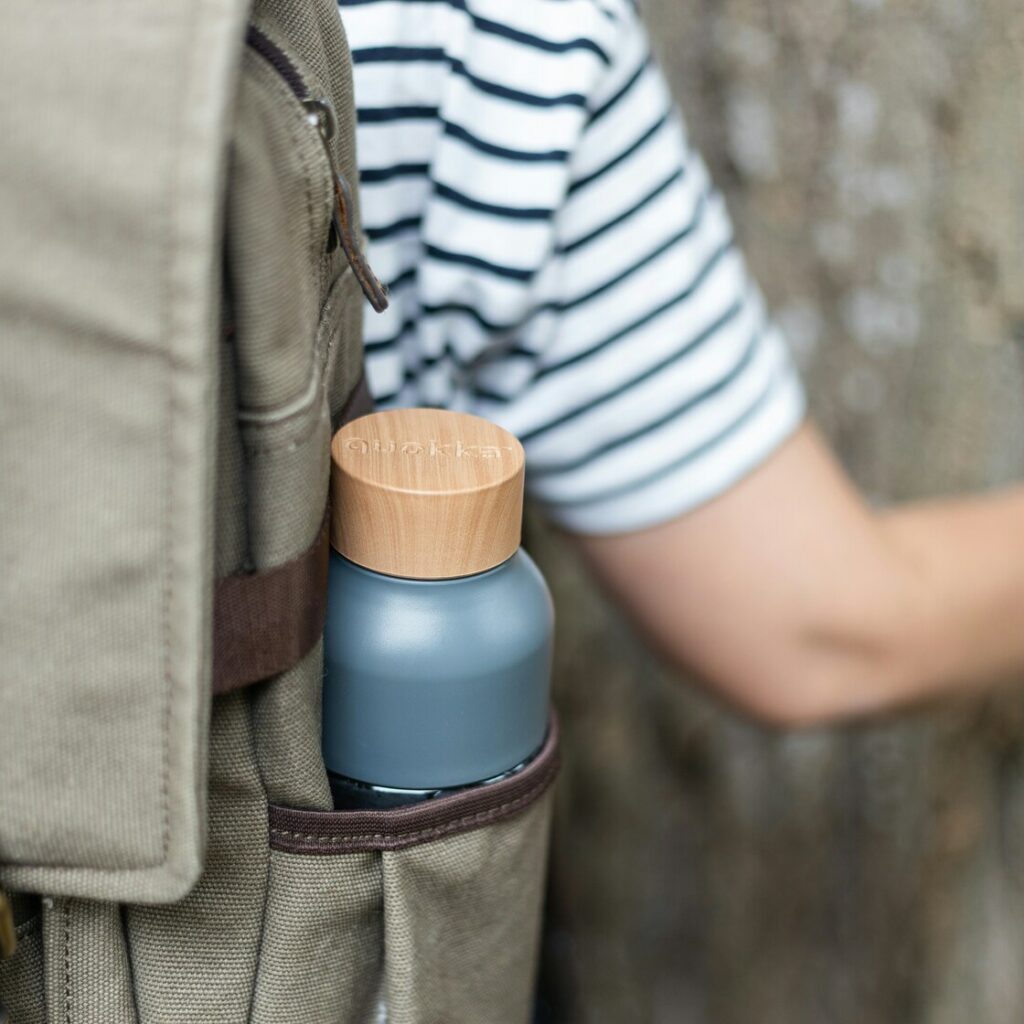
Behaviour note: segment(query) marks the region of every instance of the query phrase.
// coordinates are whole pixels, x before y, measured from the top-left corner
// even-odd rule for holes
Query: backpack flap
[[[0,429],[0,566],[0,884],[14,889],[135,902],[174,901],[194,885],[202,866],[210,686],[214,465],[221,263],[221,191],[228,119],[247,6],[242,0],[138,0],[130,6],[39,0],[29,9],[8,5],[0,11],[0,131]]]

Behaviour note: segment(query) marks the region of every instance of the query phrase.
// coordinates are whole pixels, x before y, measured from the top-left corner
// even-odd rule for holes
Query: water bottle
[[[331,542],[323,701],[323,751],[336,809],[396,807],[495,782],[523,769],[541,748],[547,731],[554,615],[550,595],[538,568],[520,546],[524,471],[523,448],[509,432],[479,417],[433,409],[383,411],[352,421],[336,433],[331,445]]]

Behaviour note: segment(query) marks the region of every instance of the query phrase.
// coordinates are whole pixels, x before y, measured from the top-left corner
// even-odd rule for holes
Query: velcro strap
[[[261,571],[232,574],[215,581],[213,609],[213,694],[224,694],[283,672],[295,665],[314,647],[322,632],[326,615],[327,579],[329,560],[329,516],[325,513],[317,538],[306,551],[291,561]],[[362,378],[338,418],[338,426],[372,410],[372,402],[366,381]]]

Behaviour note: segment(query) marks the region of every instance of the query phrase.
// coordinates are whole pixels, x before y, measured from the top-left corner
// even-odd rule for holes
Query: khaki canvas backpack
[[[320,750],[319,715],[330,433],[368,407],[359,336],[364,294],[379,308],[385,295],[361,256],[350,63],[337,8],[328,0],[48,0],[0,9],[0,1005],[14,1024],[288,1024],[524,1022],[530,1013],[555,752],[553,738],[529,770],[503,783],[410,808],[381,812],[333,812]]]

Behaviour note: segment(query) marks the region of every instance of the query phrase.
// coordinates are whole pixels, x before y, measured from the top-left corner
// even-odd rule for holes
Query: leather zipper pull
[[[389,298],[387,288],[375,274],[364,256],[351,228],[350,211],[352,207],[352,197],[347,181],[339,172],[334,171],[335,213],[340,224],[339,235],[340,244],[349,262],[365,296],[374,310],[380,313],[389,306]]]
[[[366,298],[377,313],[388,308],[389,300],[387,288],[375,274],[366,259],[352,226],[353,197],[347,181],[337,168],[331,143],[335,133],[336,119],[333,109],[327,100],[316,98],[310,98],[303,101],[310,122],[319,132],[331,170],[334,201],[332,212],[332,231],[341,247]]]

